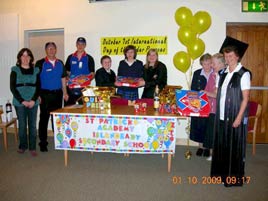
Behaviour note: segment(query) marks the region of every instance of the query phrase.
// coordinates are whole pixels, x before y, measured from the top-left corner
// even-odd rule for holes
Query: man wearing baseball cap
[[[73,78],[82,75],[87,75],[91,74],[92,79],[94,78],[95,72],[95,63],[93,57],[86,53],[85,49],[86,47],[86,39],[83,37],[78,37],[76,43],[77,50],[73,54],[69,55],[66,61],[65,66],[65,67],[70,78]],[[81,93],[82,88],[69,88],[68,86],[69,101],[65,104],[68,105],[75,104],[78,99],[82,96],[82,91]]]
[[[40,152],[48,152],[47,145],[48,145],[47,138],[47,131],[48,123],[50,116],[50,112],[57,109],[62,107],[62,97],[67,102],[68,98],[66,87],[66,78],[67,74],[64,65],[62,61],[56,58],[56,54],[57,50],[56,44],[53,42],[46,42],[45,47],[46,57],[42,59],[37,61],[35,66],[40,69],[40,81],[41,85],[40,90],[40,96],[41,100],[40,107],[39,133],[40,144],[39,142]]]

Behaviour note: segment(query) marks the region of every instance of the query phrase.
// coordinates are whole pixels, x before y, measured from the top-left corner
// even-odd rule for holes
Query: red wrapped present
[[[127,77],[121,76],[117,76],[116,81],[119,85],[120,86],[131,87],[135,88],[139,86],[139,81],[143,79],[141,78]]]
[[[83,88],[89,86],[91,83],[91,79],[92,81],[93,75],[91,74],[87,74],[89,75],[79,75],[75,77],[72,77],[69,79],[67,84],[69,88]]]
[[[176,96],[177,110],[181,116],[191,116],[208,117],[210,112],[210,107],[206,93],[202,92],[187,90],[176,90]]]

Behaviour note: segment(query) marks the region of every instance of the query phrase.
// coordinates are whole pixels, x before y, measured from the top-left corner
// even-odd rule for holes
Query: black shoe
[[[47,146],[40,146],[40,151],[43,152],[48,152]]]
[[[210,155],[210,150],[209,149],[205,149],[203,153],[204,158],[205,157],[209,157]]]
[[[45,142],[41,142],[39,143],[40,149],[40,151],[43,152],[48,152],[47,145],[49,144],[47,142],[43,143]]]
[[[197,157],[198,156],[202,156],[203,152],[203,149],[202,148],[198,148],[196,152]]]

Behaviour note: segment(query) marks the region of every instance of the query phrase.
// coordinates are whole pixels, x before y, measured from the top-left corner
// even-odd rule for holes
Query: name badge
[[[76,61],[72,61],[72,64],[76,64],[78,62]]]
[[[79,64],[79,68],[82,68],[83,63],[80,61]]]
[[[52,69],[46,69],[47,73],[48,72],[52,71]]]

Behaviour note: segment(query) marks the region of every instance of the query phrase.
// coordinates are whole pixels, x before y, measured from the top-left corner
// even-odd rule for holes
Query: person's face
[[[107,58],[102,61],[102,66],[107,70],[109,70],[111,67],[111,59]]]
[[[46,48],[46,53],[49,58],[54,58],[56,54],[57,50],[54,46],[51,45]]]
[[[26,51],[25,51],[20,58],[21,60],[21,65],[28,66],[30,62],[31,57],[30,57]]]
[[[239,58],[234,52],[230,52],[228,53],[224,53],[224,55],[226,63],[227,64],[230,66],[236,66],[238,62]]]
[[[214,71],[218,72],[220,70],[221,66],[219,60],[216,58],[212,58],[212,64],[211,62],[212,66],[212,69],[213,67]]]
[[[211,70],[211,64],[212,66],[211,62],[212,64],[211,59],[209,59],[202,62],[202,67],[206,73],[209,73]]]
[[[131,49],[127,51],[126,54],[127,60],[133,60],[135,55],[135,54],[134,50]]]
[[[78,42],[76,45],[78,53],[79,52],[84,52],[85,50],[86,44],[84,43]]]
[[[155,63],[157,61],[158,57],[156,53],[157,52],[150,52],[148,56],[148,62],[151,63]]]

